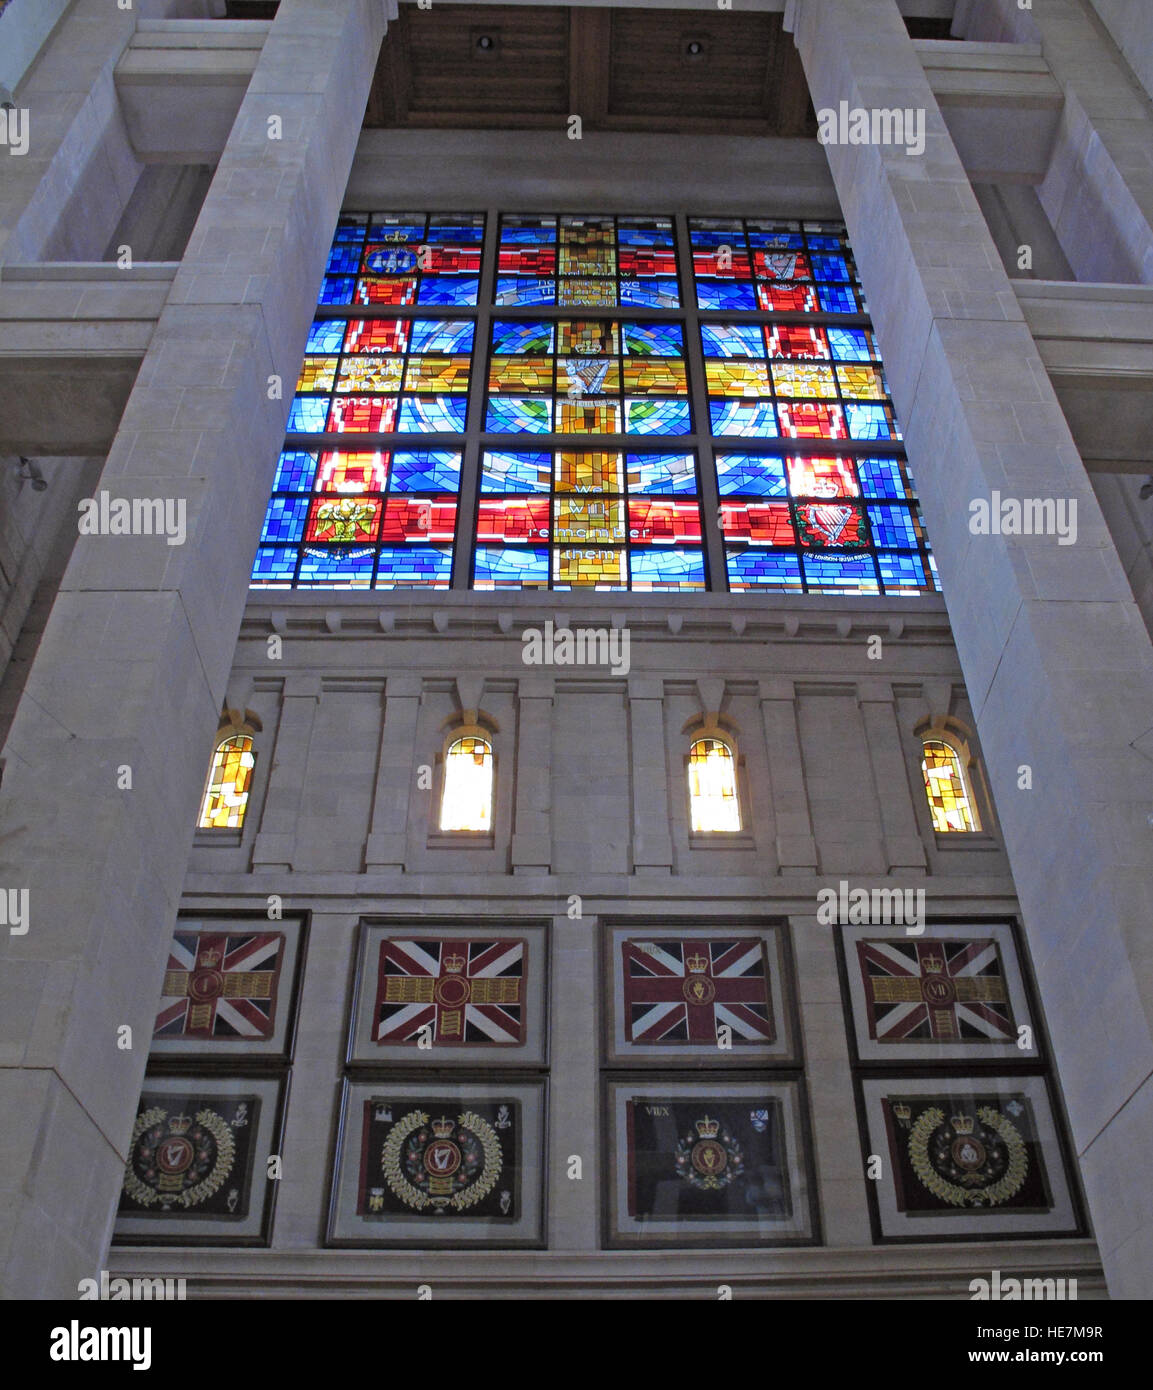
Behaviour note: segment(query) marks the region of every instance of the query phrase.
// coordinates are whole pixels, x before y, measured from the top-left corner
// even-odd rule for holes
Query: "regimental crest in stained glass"
[[[937,939],[921,940],[869,938],[856,941],[857,964],[863,981],[868,1013],[869,1036],[881,1043],[951,1043],[1014,1042],[1018,1033],[999,945],[994,939]]]
[[[527,942],[523,939],[482,940],[445,937],[413,939],[391,938],[380,941],[373,1037],[378,1044],[475,1045],[518,1045],[524,1041]]]

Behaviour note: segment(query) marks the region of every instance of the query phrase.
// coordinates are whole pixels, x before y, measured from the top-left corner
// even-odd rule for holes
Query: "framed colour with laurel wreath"
[[[544,1081],[483,1084],[437,1080],[429,1083],[355,1080],[345,1082],[327,1240],[329,1246],[437,1245],[507,1247],[542,1244],[544,1208],[542,1176],[544,1117]]]

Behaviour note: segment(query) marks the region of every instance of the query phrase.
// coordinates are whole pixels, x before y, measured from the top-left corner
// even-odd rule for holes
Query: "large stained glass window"
[[[220,742],[215,750],[203,799],[198,826],[203,829],[242,829],[246,811],[255,759],[251,736],[238,734],[226,738]]]
[[[713,591],[896,595],[932,593],[938,586],[897,422],[843,224],[830,222],[536,213],[350,213],[338,227],[297,389],[252,582],[261,587]]]
[[[938,832],[970,832],[979,829],[971,797],[968,792],[960,756],[952,747],[940,740],[928,739],[923,742],[922,771],[934,829]]]

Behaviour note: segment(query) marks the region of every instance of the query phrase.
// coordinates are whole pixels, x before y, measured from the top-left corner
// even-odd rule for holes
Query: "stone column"
[[[776,854],[780,872],[814,875],[817,871],[819,858],[813,831],[796,716],[796,700],[794,682],[786,678],[769,678],[759,681],[758,688],[767,749],[776,837]]]
[[[1105,1269],[1114,1297],[1142,1297],[1153,1287],[1153,1212],[1145,1172],[1153,1135],[1153,839],[1149,761],[1153,754],[1153,650],[1077,450],[894,0],[800,0],[795,33],[816,108],[906,108],[925,111],[927,144],[919,157],[900,145],[828,145],[826,152],[851,234],[919,490],[1026,925]],[[1064,545],[1060,536],[971,535],[970,503],[997,490],[1005,497],[1076,500],[1077,543]],[[1019,789],[1018,766],[1032,761],[1032,790]]]
[[[9,1298],[76,1298],[78,1279],[96,1274],[106,1256],[164,965],[195,825],[198,802],[246,599],[251,562],[284,428],[288,400],[270,400],[270,379],[294,380],[356,145],[385,23],[382,0],[283,0],[130,398],[99,484],[113,497],[160,499],[186,520],[184,544],[168,545],[169,536],[80,536],[4,749],[0,817],[0,885],[29,889],[30,924],[21,936],[4,929],[0,1031],[0,1109],[13,1118],[0,1159],[0,1294]]]
[[[418,675],[388,676],[384,704],[384,725],[382,730],[370,829],[365,852],[365,869],[370,872],[388,870],[403,871],[407,845],[407,831],[412,792],[417,723],[423,682]]]
[[[668,785],[664,731],[663,686],[661,677],[628,677],[629,741],[631,767],[633,840],[631,860],[634,873],[666,875],[672,871],[673,855],[669,824]]]
[[[553,677],[521,677],[517,689],[518,715],[515,822],[511,853],[514,874],[550,872],[552,848],[551,817],[552,712],[554,691]]]
[[[285,680],[271,766],[266,789],[260,828],[253,847],[252,865],[255,870],[287,870],[293,867],[298,822],[306,781],[309,750],[318,706],[321,698],[321,679],[319,675],[292,675]]]
[[[865,730],[871,768],[880,808],[886,873],[910,870],[924,874],[927,861],[910,794],[908,770],[903,751],[891,682],[880,680],[862,680],[857,683],[857,697]]]

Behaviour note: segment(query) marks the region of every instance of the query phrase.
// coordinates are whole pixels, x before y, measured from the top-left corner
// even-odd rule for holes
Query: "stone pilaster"
[[[280,715],[265,796],[260,829],[253,847],[252,864],[256,870],[292,869],[295,852],[298,822],[306,784],[309,749],[321,694],[321,678],[317,675],[295,675],[287,678],[282,692]]]
[[[857,683],[857,699],[861,710],[872,771],[880,808],[886,872],[925,871],[926,857],[911,798],[907,764],[904,756],[892,685],[883,680],[862,680]]]
[[[515,823],[511,852],[511,860],[514,873],[546,873],[550,871],[552,851],[551,808],[552,718],[554,682],[552,677],[524,677],[519,680],[517,689],[518,717]]]
[[[659,677],[634,677],[628,678],[629,742],[631,765],[633,838],[631,859],[634,872],[642,874],[665,874],[671,872],[673,855],[669,824],[669,794],[665,752],[663,682]]]
[[[384,703],[384,723],[382,731],[370,830],[365,851],[365,867],[367,871],[403,870],[406,856],[408,819],[414,782],[415,742],[422,686],[420,676],[405,674],[388,677]]]
[[[820,863],[814,836],[797,721],[795,687],[791,678],[774,678],[761,679],[758,688],[768,759],[776,837],[776,853],[779,867],[782,873],[815,874]]]

